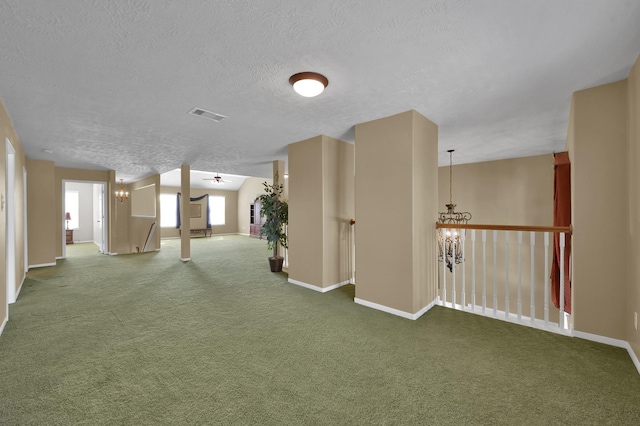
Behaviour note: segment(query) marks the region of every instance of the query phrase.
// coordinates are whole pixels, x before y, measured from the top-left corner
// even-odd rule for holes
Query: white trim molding
[[[189,258],[180,258],[178,259],[184,262],[192,261],[191,260],[190,256]]]
[[[427,305],[417,312],[413,314],[403,311],[392,308],[372,302],[357,298],[354,298],[354,302],[361,305],[378,310],[398,316],[408,319],[413,320],[417,319],[423,315],[437,304],[437,299],[435,299]]]
[[[18,289],[15,295],[15,299],[14,302],[17,301],[17,297],[18,298],[21,291],[26,278],[26,273],[25,273],[22,279]]]
[[[640,362],[634,351],[630,344],[630,343],[627,342],[627,350],[637,370],[640,375]]]
[[[3,320],[1,325],[0,323],[0,335],[2,334],[6,325],[8,321],[8,312],[7,315]]]
[[[33,265],[29,265],[29,268],[38,268],[43,267],[56,266],[56,262],[54,262],[52,263],[39,264]]]
[[[616,339],[584,332],[574,330],[574,337],[582,338],[583,339],[605,344],[626,349],[629,345],[627,341]]]
[[[345,281],[332,285],[328,287],[321,287],[306,283],[296,280],[289,278],[288,282],[302,287],[316,291],[321,293],[325,293],[350,283],[350,280]]]
[[[580,338],[587,340],[605,344],[612,346],[621,348],[626,349],[639,374],[640,374],[640,362],[638,359],[629,342],[627,341],[616,339],[584,332],[574,331],[574,336]]]

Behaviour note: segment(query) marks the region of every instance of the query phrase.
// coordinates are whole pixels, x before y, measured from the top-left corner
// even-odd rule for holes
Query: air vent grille
[[[220,122],[228,117],[226,116],[209,111],[199,108],[195,107],[187,113],[198,116],[212,120],[216,122]]]

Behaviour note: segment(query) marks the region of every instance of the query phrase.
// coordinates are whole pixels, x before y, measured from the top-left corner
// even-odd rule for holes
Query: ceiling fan
[[[211,180],[213,184],[222,185],[220,184],[226,183],[230,183],[233,181],[223,179],[218,173],[215,174],[217,175],[212,178],[203,178],[203,180]]]

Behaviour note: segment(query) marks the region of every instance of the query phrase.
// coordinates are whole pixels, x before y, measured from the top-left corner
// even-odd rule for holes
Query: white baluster
[[[531,250],[530,257],[530,269],[531,267],[530,276],[530,317],[532,325],[535,321],[535,294],[534,287],[535,289],[534,273],[535,269],[534,264],[535,237],[535,232],[530,232],[530,246]]]
[[[564,232],[559,234],[560,240],[560,283],[559,306],[560,310],[559,315],[559,327],[564,329],[564,317],[565,311],[564,306],[565,302],[565,295],[564,291],[565,283],[564,270],[565,266],[564,262],[565,240],[565,236]]]
[[[509,279],[509,231],[505,231],[505,318],[509,318],[509,284],[510,286]]]
[[[441,293],[442,295],[442,305],[446,307],[446,272],[447,268],[446,263],[447,256],[446,245],[446,228],[441,228],[442,247],[442,251],[443,257],[442,262],[443,268]]]
[[[549,233],[545,231],[544,235],[545,257],[545,274],[543,282],[545,283],[544,290],[544,316],[545,326],[548,326],[549,314],[549,289],[550,285],[549,264]]]
[[[465,310],[466,302],[466,290],[465,279],[466,275],[465,266],[465,244],[466,230],[461,230],[460,238],[461,236],[461,243],[462,263],[461,261],[462,269],[462,287],[461,304],[462,310]]]
[[[497,232],[495,229],[493,232],[493,312],[494,316],[497,316]]]
[[[522,282],[521,254],[522,248],[522,231],[518,231],[518,278],[517,301],[517,313],[518,321],[521,321],[522,313],[522,296],[521,292]]]
[[[456,261],[455,256],[457,252],[456,235],[457,230],[451,230],[452,242],[452,272],[452,308],[456,310]]]
[[[475,262],[476,264],[475,255],[475,230],[471,230],[472,252],[472,294],[471,296],[472,310],[475,311],[476,300],[475,289]]]
[[[482,230],[482,272],[483,276],[482,283],[482,312],[484,315],[486,308],[486,245],[487,235],[486,230]]]

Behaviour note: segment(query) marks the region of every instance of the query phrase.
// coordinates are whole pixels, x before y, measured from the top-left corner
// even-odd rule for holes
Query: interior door
[[[105,212],[105,183],[97,183],[93,185],[93,235],[95,244],[99,247],[99,251],[104,254],[108,253],[107,248],[106,223]]]
[[[100,220],[101,240],[100,251],[104,254],[108,254],[108,242],[106,213],[107,209],[106,205],[107,199],[105,195],[107,183],[102,183],[100,186],[98,201],[99,208],[98,206]]]

